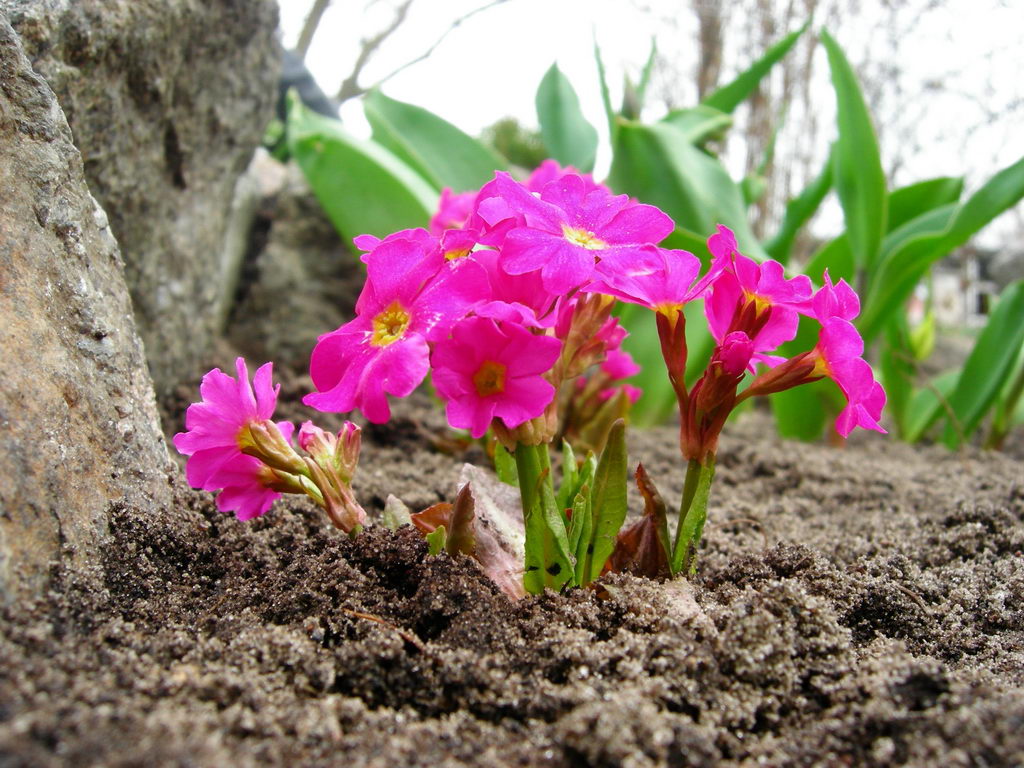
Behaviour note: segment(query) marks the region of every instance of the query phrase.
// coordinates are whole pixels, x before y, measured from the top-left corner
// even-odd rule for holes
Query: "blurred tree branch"
[[[361,86],[358,81],[363,70],[385,40],[389,37],[404,23],[413,0],[404,0],[396,9],[392,22],[377,34],[362,41],[361,49],[351,72],[342,83],[335,99],[340,103],[362,95],[368,91],[378,87],[408,68],[428,58],[452,32],[469,19],[491,8],[505,3],[510,0],[494,0],[469,11],[454,19],[441,35],[419,55],[407,61],[378,80],[368,87]]]
[[[389,37],[404,23],[413,0],[405,0],[396,8],[394,16],[390,24],[375,35],[362,40],[359,54],[351,72],[342,83],[336,97],[339,104],[365,93],[367,89],[361,87],[358,83],[362,71],[384,41]]]
[[[305,20],[296,45],[296,50],[301,58],[304,59],[309,49],[316,31],[325,12],[330,4],[331,0],[315,0],[313,5],[308,15]]]

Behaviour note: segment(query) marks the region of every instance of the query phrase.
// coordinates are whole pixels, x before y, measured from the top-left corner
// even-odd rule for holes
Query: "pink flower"
[[[509,274],[502,267],[498,251],[488,249],[475,252],[472,258],[486,270],[491,289],[489,300],[474,307],[474,313],[479,316],[531,326],[547,328],[554,326],[558,317],[558,297],[545,290],[539,272],[516,275]]]
[[[498,172],[494,181],[485,186],[478,198],[477,212],[485,228],[494,238],[483,242],[501,246],[503,268],[512,275],[540,271],[545,288],[552,293],[563,294],[587,281],[594,270],[595,260],[619,252],[636,252],[644,245],[659,242],[675,228],[670,218],[655,207],[631,202],[627,196],[614,196],[603,189],[590,187],[584,179],[576,175],[567,175],[546,185],[538,198],[506,174]]]
[[[823,274],[823,285],[810,302],[810,314],[821,323],[822,328],[817,345],[813,351],[816,374],[831,377],[840,388],[848,402],[836,421],[836,430],[846,438],[855,426],[886,433],[878,422],[886,400],[883,388],[874,379],[870,365],[862,359],[864,345],[862,337],[850,321],[859,314],[859,299],[851,287],[843,280],[833,284],[827,271]]]
[[[886,430],[880,426],[879,422],[886,400],[886,395],[881,385],[874,380],[870,366],[863,359],[856,359],[834,371],[836,381],[848,399],[848,404],[840,413],[835,422],[836,431],[846,438],[854,428],[858,427],[886,434]]]
[[[444,258],[424,253],[423,238],[382,240],[369,255],[367,280],[356,306],[356,318],[319,339],[311,357],[310,372],[317,391],[304,397],[304,403],[322,411],[347,412],[358,407],[371,422],[381,423],[388,420],[390,411],[386,395],[407,396],[422,382],[429,368],[429,343],[444,338],[453,324],[464,315],[474,303],[485,296],[489,288],[486,275],[477,263],[469,262],[457,269],[444,269]]]
[[[600,401],[604,402],[616,396],[621,392],[625,394],[630,403],[635,403],[643,393],[642,389],[633,385],[627,384],[623,384],[616,387],[612,387],[601,390],[598,394]]]
[[[545,159],[533,172],[524,184],[530,192],[541,193],[548,184],[558,180],[567,175],[576,175],[581,177],[591,190],[602,189],[610,192],[606,186],[596,183],[591,174],[583,174],[571,165],[563,168],[555,159]]]
[[[186,412],[186,432],[175,434],[173,442],[178,451],[189,458],[186,464],[186,477],[191,486],[205,490],[222,490],[217,499],[218,508],[224,511],[236,511],[239,519],[246,520],[263,514],[280,495],[268,487],[276,481],[273,470],[263,462],[241,452],[249,441],[252,427],[262,425],[275,430],[285,442],[290,440],[294,427],[290,422],[272,423],[270,419],[274,411],[280,386],[272,386],[272,363],[267,363],[258,369],[251,385],[245,360],[241,357],[236,360],[237,380],[214,368],[204,376],[200,388],[202,402],[191,404]]]
[[[688,251],[663,249],[651,246],[638,251],[617,252],[604,255],[596,267],[596,279],[585,287],[585,291],[601,293],[664,313],[680,309],[685,303],[701,296],[725,265],[716,261],[715,268],[698,281],[694,282],[700,270],[700,260]]]
[[[849,402],[836,420],[836,430],[846,438],[855,426],[886,433],[878,422],[885,403],[885,392],[874,379],[870,366],[861,357],[863,350],[863,341],[858,331],[850,322],[839,316],[824,318],[818,343],[807,358],[815,364],[809,375],[814,378],[825,376],[834,380]]]
[[[625,379],[637,374],[641,371],[641,366],[637,364],[629,353],[624,350],[618,349],[611,349],[607,351],[605,361],[601,364],[600,369],[605,374],[613,381]]]
[[[357,530],[365,523],[366,513],[356,500],[351,488],[352,480],[358,464],[361,442],[360,428],[348,421],[336,435],[326,432],[307,420],[301,425],[298,437],[299,446],[310,454],[311,461],[306,464],[310,472],[310,478],[319,490],[323,507],[334,525],[347,534]]]
[[[423,257],[433,254],[437,256],[439,238],[422,228],[412,228],[395,232],[388,235],[383,239],[367,234],[360,235],[354,238],[353,242],[359,248],[367,252],[360,256],[361,261],[368,263],[370,256],[374,250],[384,243],[392,244],[398,242],[406,242],[410,249],[418,248]]]
[[[450,229],[443,232],[437,245],[438,251],[448,266],[453,267],[459,266],[464,263],[464,259],[475,256],[473,252],[477,244],[477,232],[470,230]]]
[[[183,455],[191,455],[198,451],[213,448],[238,447],[238,435],[247,424],[270,419],[275,409],[280,386],[272,386],[272,363],[266,363],[257,370],[251,385],[245,360],[239,356],[236,360],[237,379],[231,377],[216,368],[205,374],[200,385],[201,402],[190,405],[186,412],[186,432],[175,435],[172,442]]]
[[[740,377],[746,370],[753,354],[753,343],[744,332],[733,332],[726,335],[725,339],[714,351],[711,362],[711,366],[717,364],[721,366],[722,373],[730,377]]]
[[[510,430],[542,414],[554,397],[556,388],[542,377],[555,363],[561,353],[561,343],[552,337],[535,335],[522,326],[510,323],[497,324],[489,318],[471,317],[460,321],[452,330],[451,338],[437,342],[432,359],[434,384],[440,396],[447,401],[447,415],[451,426],[470,430],[474,438],[483,437],[493,419],[500,418]]]
[[[753,352],[753,343],[743,330],[728,333],[715,350],[703,375],[694,385],[688,396],[680,399],[680,448],[686,460],[706,461],[707,456],[715,454],[720,433],[737,400],[737,387],[745,375]]]
[[[275,482],[275,475],[269,467],[254,457],[239,453],[231,459],[218,466],[216,472],[204,483],[194,483],[195,473],[189,473],[188,478],[191,486],[210,491],[221,490],[216,499],[217,508],[223,512],[235,512],[237,519],[244,521],[263,515],[282,494],[270,489],[270,485]],[[189,465],[199,456],[198,452],[190,460]]]
[[[799,321],[798,307],[805,305],[811,297],[812,288],[809,278],[803,275],[786,280],[783,266],[772,259],[760,264],[737,252],[734,235],[729,229],[720,225],[717,234],[709,238],[708,245],[714,257],[712,271],[717,275],[711,283],[711,293],[705,303],[705,310],[713,336],[720,343],[730,331],[745,332],[755,346],[753,359],[770,366],[778,364],[783,359],[766,354],[795,337]]]
[[[780,391],[825,377],[831,378],[838,385],[848,402],[835,423],[837,432],[846,438],[856,426],[885,433],[879,422],[886,397],[881,385],[875,381],[870,366],[862,358],[864,344],[859,332],[847,318],[856,316],[859,306],[856,294],[842,281],[834,286],[826,275],[825,284],[808,304],[806,311],[822,324],[817,345],[811,350],[787,360],[772,370],[762,374],[753,381],[743,396],[762,395]]]
[[[837,317],[851,321],[859,315],[860,309],[859,298],[854,290],[842,278],[838,284],[833,284],[826,268],[823,277],[823,286],[814,296],[807,307],[799,307],[803,313],[816,318],[821,322],[830,317]]]
[[[455,194],[451,188],[447,187],[442,190],[437,211],[431,219],[429,225],[430,232],[435,235],[441,235],[445,230],[458,229],[465,226],[471,215],[478,191],[472,191]]]

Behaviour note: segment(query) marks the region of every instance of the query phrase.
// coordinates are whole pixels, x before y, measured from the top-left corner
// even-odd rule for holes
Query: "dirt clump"
[[[353,540],[330,528],[321,514],[303,499],[281,504],[257,521],[241,523],[216,511],[208,495],[177,487],[175,513],[160,516],[117,507],[101,567],[76,579],[58,573],[57,587],[45,601],[8,607],[0,625],[0,763],[7,765],[249,765],[266,764],[594,766],[1014,765],[1024,763],[1024,635],[1019,596],[1024,592],[1024,487],[1020,461],[975,450],[953,455],[940,448],[913,448],[869,435],[838,451],[778,441],[757,414],[726,431],[698,577],[665,585],[620,575],[601,588],[508,601],[469,559],[427,555],[425,543],[409,528],[393,532],[374,526]],[[367,429],[359,499],[373,513],[381,510],[386,490],[420,506],[450,494],[463,456],[444,454],[427,438],[441,423],[425,397],[401,404],[388,428]],[[671,499],[679,490],[675,431],[667,427],[639,434],[631,447]],[[284,417],[300,418],[301,409],[285,402]],[[284,399],[305,384],[286,380]]]

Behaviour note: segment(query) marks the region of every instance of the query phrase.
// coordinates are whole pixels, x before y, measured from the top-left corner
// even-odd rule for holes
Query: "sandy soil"
[[[281,503],[263,518],[246,524],[216,512],[208,496],[177,485],[178,508],[158,518],[115,508],[103,567],[84,576],[59,573],[49,600],[9,608],[0,621],[0,766],[90,765],[613,766],[1008,766],[1024,764],[1024,461],[973,450],[958,454],[867,435],[838,450],[779,441],[756,412],[724,435],[699,573],[694,581],[659,584],[629,577],[613,577],[603,589],[508,602],[469,560],[430,555],[412,530],[371,529],[354,541],[339,534],[306,502]],[[367,509],[379,512],[388,492],[420,507],[451,495],[463,456],[445,454],[430,444],[442,417],[421,397],[401,406],[392,424],[367,430],[358,492]],[[631,446],[671,500],[681,479],[674,429],[637,434]],[[295,403],[309,382],[286,379],[284,416],[307,417]],[[183,389],[174,413],[194,390]]]

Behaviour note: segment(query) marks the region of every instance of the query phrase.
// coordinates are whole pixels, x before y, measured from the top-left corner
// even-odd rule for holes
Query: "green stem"
[[[701,539],[706,518],[709,493],[715,467],[715,455],[709,455],[706,464],[701,464],[697,459],[691,459],[688,463],[671,562],[671,571],[674,576],[683,573],[690,575],[695,571],[696,554]]]
[[[571,575],[567,551],[568,547],[564,523],[555,507],[548,444],[530,445],[519,443],[516,447],[515,454],[526,533],[524,586],[528,592],[535,594],[542,592],[546,587],[558,590]]]
[[[538,449],[542,447],[546,449],[547,445],[535,446],[518,443],[515,450],[515,458],[522,504],[524,515],[536,504],[540,491],[540,484],[545,463]],[[546,455],[548,468],[550,465],[550,458]],[[550,479],[550,471],[547,475]],[[547,454],[546,450],[542,453]]]

